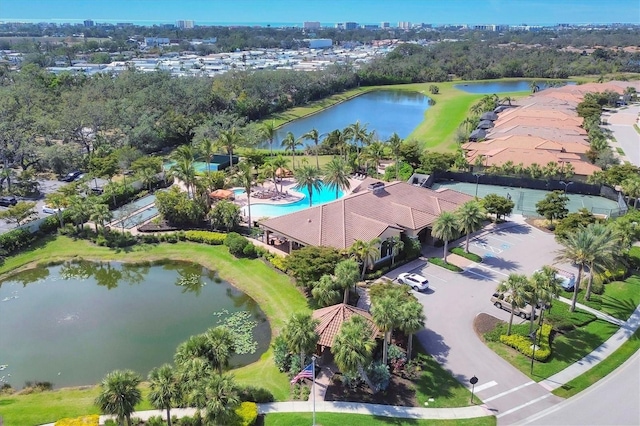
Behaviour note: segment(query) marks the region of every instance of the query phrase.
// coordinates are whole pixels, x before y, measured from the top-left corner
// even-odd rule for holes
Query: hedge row
[[[98,426],[99,422],[99,415],[91,415],[83,416],[75,418],[64,418],[59,420],[55,422],[55,426]]]
[[[551,325],[545,324],[535,332],[537,335],[536,342],[538,346],[533,355],[533,344],[529,338],[518,334],[506,335],[500,336],[500,341],[505,344],[517,350],[521,353],[530,358],[534,356],[535,360],[545,362],[550,357],[551,353],[550,343]]]
[[[184,235],[187,241],[195,242],[200,243],[211,245],[220,245],[224,244],[227,234],[215,232],[205,231],[186,231]]]
[[[433,258],[429,258],[429,262],[430,262],[438,266],[440,266],[454,272],[462,272],[463,270],[457,266],[449,263],[446,263],[443,259],[436,257],[431,257]]]
[[[478,263],[482,262],[482,257],[476,254],[472,253],[467,253],[466,251],[459,247],[454,247],[449,250],[450,252]]]

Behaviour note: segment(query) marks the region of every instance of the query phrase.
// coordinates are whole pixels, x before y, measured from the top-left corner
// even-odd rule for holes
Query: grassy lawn
[[[538,381],[545,379],[559,372],[579,360],[602,344],[617,331],[618,327],[605,321],[597,320],[591,322],[585,326],[569,331],[562,335],[556,335],[552,345],[552,356],[545,362],[534,362],[533,376],[530,372],[531,360],[510,347],[498,342],[487,342],[488,346],[495,352],[532,379]]]
[[[210,246],[183,242],[175,244],[137,245],[129,250],[113,250],[91,244],[83,240],[75,241],[66,237],[51,237],[41,242],[31,250],[7,259],[0,267],[0,279],[6,278],[12,271],[68,259],[104,261],[108,260],[136,262],[172,259],[196,262],[208,268],[218,271],[219,275],[254,299],[269,318],[273,335],[277,334],[291,312],[308,310],[306,299],[295,287],[287,276],[275,271],[260,260],[238,259],[229,254],[225,246]],[[13,395],[0,398],[1,411],[7,424],[33,424],[54,421],[62,417],[75,416],[98,412],[92,403],[98,390],[94,389],[81,391],[74,389],[63,389],[53,392],[19,396]],[[268,388],[278,400],[287,400],[289,395],[289,383],[286,376],[278,371],[273,362],[270,349],[257,362],[233,371],[238,383]],[[34,421],[19,420],[26,415]],[[149,408],[144,406],[139,409]]]
[[[599,310],[619,319],[626,321],[640,303],[640,275],[635,274],[622,281],[615,281],[605,285],[605,289],[604,294],[600,295],[592,294],[591,298],[588,302],[584,300],[585,291],[581,291],[578,295],[578,301],[592,308]]]
[[[430,420],[417,420],[354,414],[336,413],[316,413],[316,424],[324,426],[341,426],[345,425],[356,426],[376,426],[388,425],[401,426],[426,425],[446,426],[450,425],[475,426],[491,426],[496,424],[496,419],[492,416],[470,419],[440,420],[428,419]],[[312,413],[273,413],[265,416],[264,426],[295,426],[311,424],[312,420]]]
[[[447,371],[443,368],[431,356],[423,356],[424,365],[421,378],[417,381],[416,388],[416,397],[418,402],[418,406],[423,407],[427,401],[429,408],[436,408],[466,407],[470,405],[471,394],[468,389],[460,383]],[[479,403],[477,396],[473,401]],[[431,397],[435,401],[428,401]]]
[[[612,372],[638,351],[640,348],[640,330],[637,330],[632,337],[611,355],[588,371],[552,392],[558,396],[565,398],[573,396],[592,385]]]

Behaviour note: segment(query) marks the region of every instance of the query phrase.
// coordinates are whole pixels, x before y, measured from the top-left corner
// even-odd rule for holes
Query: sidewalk
[[[621,327],[625,325],[625,321],[619,320],[621,319],[616,318],[597,310],[580,303],[576,303],[576,307],[581,309],[594,315],[598,318],[616,325]],[[572,300],[561,296],[557,299],[571,306]]]

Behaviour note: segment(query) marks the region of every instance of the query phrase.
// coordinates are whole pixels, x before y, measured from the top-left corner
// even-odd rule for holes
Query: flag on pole
[[[313,363],[312,363],[308,365],[302,370],[292,379],[290,383],[293,384],[297,382],[299,380],[305,378],[314,378]]]

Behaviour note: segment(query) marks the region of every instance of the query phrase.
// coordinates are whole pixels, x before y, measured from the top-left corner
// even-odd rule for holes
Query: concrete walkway
[[[576,307],[581,309],[594,315],[598,318],[621,327],[625,325],[625,321],[619,319],[607,314],[592,308],[580,303],[576,303]],[[572,300],[564,297],[559,296],[558,300],[571,306]]]

